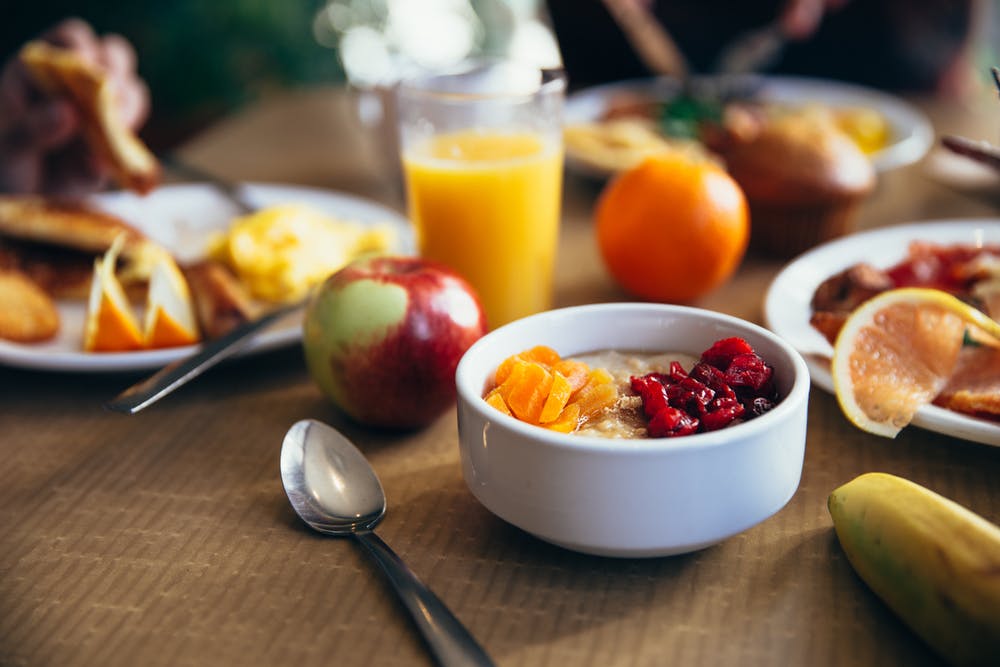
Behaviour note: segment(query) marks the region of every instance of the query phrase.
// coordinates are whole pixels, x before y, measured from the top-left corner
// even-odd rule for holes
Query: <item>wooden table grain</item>
[[[454,410],[415,434],[382,433],[349,423],[322,397],[305,372],[300,350],[295,346],[226,363],[150,409],[131,417],[105,412],[100,405],[140,376],[131,373],[79,374],[0,368],[0,665],[425,665],[431,661],[387,586],[354,543],[311,534],[289,508],[279,480],[278,457],[283,434],[296,419],[317,418],[341,428],[361,446],[383,480],[390,509],[378,532],[461,618],[501,666],[771,665],[934,665],[939,660],[856,578],[836,542],[825,503],[830,490],[863,472],[877,470],[900,474],[949,496],[994,521],[1000,520],[1000,450],[909,427],[893,441],[866,435],[848,424],[830,395],[815,387],[810,398],[807,447],[800,487],[786,507],[764,522],[725,542],[692,554],[656,559],[611,559],[576,554],[541,542],[489,514],[468,491],[461,477]],[[403,210],[391,159],[358,123],[351,92],[321,87],[268,98],[206,131],[180,151],[187,160],[232,179],[309,185],[357,194]],[[997,218],[997,197],[958,190],[930,176],[926,162],[887,174],[860,213],[859,228],[938,218]],[[556,305],[627,300],[607,276],[593,242],[591,211],[600,186],[572,176],[567,179],[556,286]],[[749,255],[733,280],[697,304],[761,323],[761,299],[782,263]],[[969,105],[917,99],[939,132],[994,139],[996,102],[986,95]]]

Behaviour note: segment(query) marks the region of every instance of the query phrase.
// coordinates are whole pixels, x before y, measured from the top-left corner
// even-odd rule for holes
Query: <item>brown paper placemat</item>
[[[308,531],[289,508],[277,473],[283,432],[298,418],[317,418],[344,429],[371,459],[386,489],[390,509],[378,532],[461,618],[500,665],[827,664],[936,664],[937,660],[857,579],[838,548],[825,507],[825,497],[835,486],[866,470],[887,470],[926,484],[995,520],[1000,513],[996,481],[1000,451],[909,428],[894,442],[867,436],[846,424],[829,395],[813,390],[805,468],[799,490],[784,510],[749,531],[697,553],[659,559],[614,559],[580,555],[546,544],[497,519],[478,504],[461,479],[453,411],[422,432],[401,436],[370,431],[344,422],[309,382],[296,349],[231,363],[134,418],[101,411],[100,402],[128,383],[129,376],[90,377],[0,369],[3,424],[0,455],[0,665],[228,665],[431,664],[428,655],[379,572],[349,539],[325,538]]]
[[[799,489],[787,506],[765,522],[718,545],[688,555],[644,560],[591,557],[550,546],[499,520],[478,504],[461,479],[454,411],[419,433],[394,436],[346,424],[311,384],[296,348],[228,363],[134,418],[106,412],[99,406],[140,376],[63,374],[0,368],[0,666],[430,665],[430,657],[378,571],[351,541],[312,534],[293,513],[280,486],[278,459],[283,434],[298,418],[317,418],[344,429],[370,458],[386,488],[389,510],[377,532],[452,609],[501,666],[803,665],[933,665],[941,663],[855,576],[836,542],[825,505],[828,492],[862,472],[880,470],[902,475],[952,498],[995,522],[1000,520],[1000,450],[910,428],[891,441],[864,434],[848,424],[831,396],[813,388],[804,469]],[[352,98],[343,91],[321,89],[294,93],[252,106],[185,147],[184,158],[230,178],[318,185],[378,198],[390,189],[373,146],[353,122]],[[592,238],[591,209],[600,185],[568,177],[556,288],[557,305],[626,299],[605,274]],[[884,175],[858,221],[861,228],[939,217],[997,216],[995,208],[930,181],[917,166]],[[759,322],[763,293],[779,266],[748,256],[736,277],[700,305]],[[985,125],[954,103],[927,105],[940,131],[977,136],[976,127],[992,125],[996,103],[990,99]]]

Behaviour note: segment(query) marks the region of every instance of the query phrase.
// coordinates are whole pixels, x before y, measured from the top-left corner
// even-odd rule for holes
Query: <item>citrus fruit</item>
[[[194,308],[187,283],[175,261],[168,254],[162,253],[154,262],[149,283],[144,329],[144,337],[146,348],[163,348],[194,344],[199,341],[198,328]]]
[[[104,256],[95,260],[94,271],[88,303],[84,331],[84,350],[95,352],[112,352],[137,350],[143,348],[143,338],[122,286],[115,274],[116,262],[124,241],[124,236],[119,236]]]
[[[745,253],[749,236],[749,222],[745,197],[739,185],[717,164],[706,158],[679,151],[670,151],[648,157],[638,165],[623,172],[606,186],[598,201],[595,213],[597,242],[607,269],[623,289],[645,299],[663,302],[690,302],[719,286],[734,273]]]
[[[967,326],[971,325],[1000,341],[1000,324],[948,293],[930,288],[900,288],[884,292],[865,302],[850,314],[835,342],[832,364],[832,376],[836,395],[843,412],[852,423],[865,431],[892,438],[909,423],[919,408],[933,401],[944,387],[955,366]]]

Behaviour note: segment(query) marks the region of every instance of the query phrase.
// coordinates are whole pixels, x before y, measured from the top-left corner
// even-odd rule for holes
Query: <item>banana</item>
[[[827,500],[837,537],[852,567],[869,586],[910,628],[954,665],[1000,665],[1000,528],[960,505],[910,481],[884,473],[866,473],[834,490]]]

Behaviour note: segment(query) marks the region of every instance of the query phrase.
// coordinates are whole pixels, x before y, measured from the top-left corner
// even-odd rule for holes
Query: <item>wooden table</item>
[[[689,555],[645,560],[611,559],[580,555],[543,543],[495,518],[474,500],[461,478],[454,411],[422,431],[402,436],[375,432],[346,422],[312,385],[296,347],[228,363],[136,417],[104,412],[100,404],[139,377],[133,374],[85,375],[0,368],[0,665],[429,665],[429,657],[385,583],[354,543],[314,535],[292,514],[279,481],[278,456],[283,434],[295,420],[312,417],[337,425],[358,442],[382,477],[390,509],[378,532],[451,607],[500,665],[928,665],[938,661],[856,578],[835,540],[825,503],[829,491],[864,471],[890,471],[936,489],[994,521],[1000,521],[1000,450],[909,427],[893,441],[867,435],[848,424],[831,396],[815,387],[810,398],[808,440],[801,486],[787,506],[767,521],[718,545]],[[338,89],[317,89],[272,98],[224,121],[184,148],[188,160],[234,179],[298,183],[360,194],[402,209],[396,188],[369,135],[359,132],[351,96]],[[626,299],[604,272],[593,242],[590,214],[598,188],[571,177],[567,183],[556,293],[558,305]],[[996,202],[969,196],[934,182],[919,165],[888,174],[861,214],[860,227],[946,217],[996,217]],[[762,297],[781,263],[748,256],[735,278],[699,304],[760,323]],[[985,95],[973,106],[921,102],[941,133],[959,131],[977,138],[995,138],[995,101]]]

